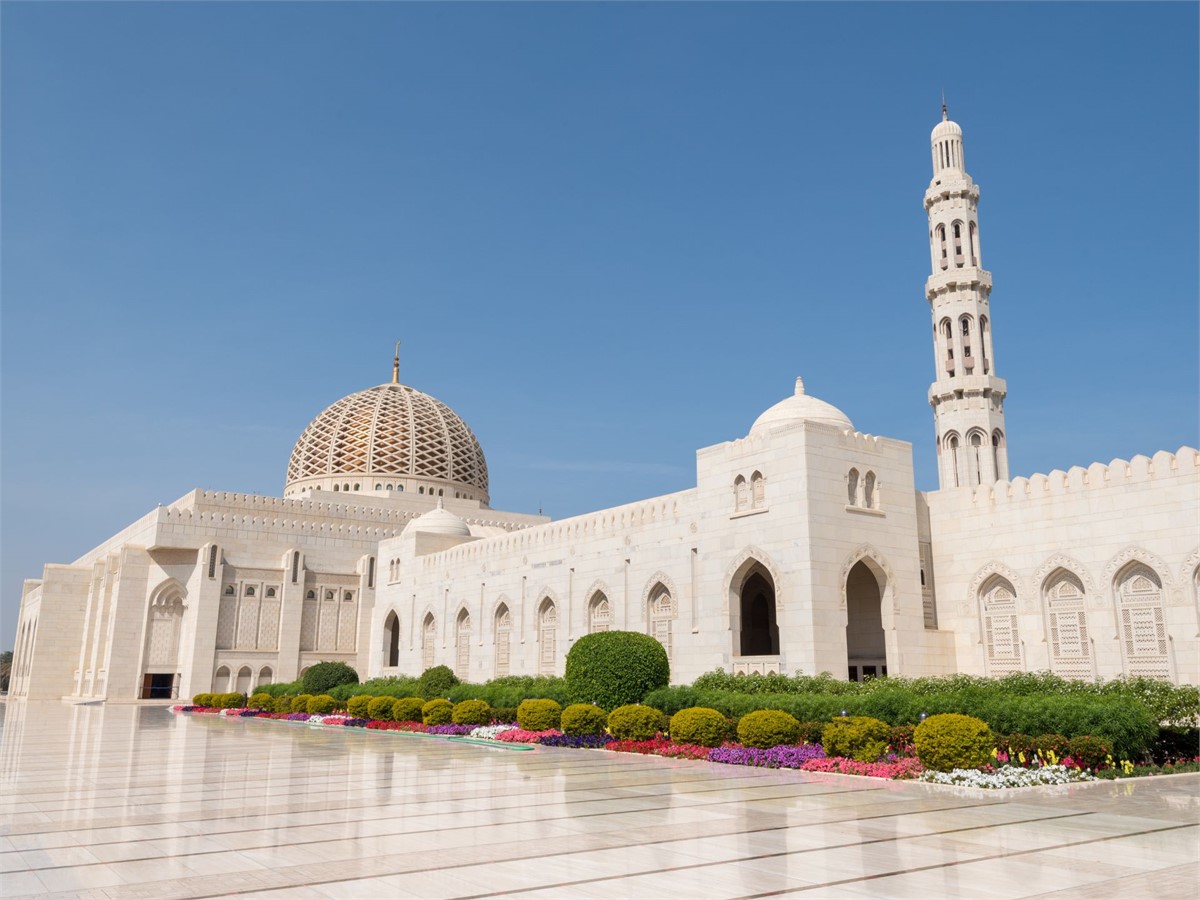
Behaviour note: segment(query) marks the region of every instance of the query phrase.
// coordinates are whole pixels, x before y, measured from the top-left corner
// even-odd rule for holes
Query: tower
[[[949,119],[943,102],[942,119],[931,132],[933,178],[923,198],[929,221],[932,272],[925,284],[931,311],[935,354],[935,380],[929,390],[929,400],[934,412],[941,489],[989,484],[1008,477],[1004,407],[1007,383],[996,375],[989,304],[992,275],[981,266],[978,218],[979,189],[964,169],[962,129]]]

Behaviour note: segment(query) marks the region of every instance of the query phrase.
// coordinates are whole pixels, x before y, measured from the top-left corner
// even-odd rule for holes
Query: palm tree
[[[9,650],[0,652],[0,692],[7,692],[11,669],[13,656],[13,651]]]

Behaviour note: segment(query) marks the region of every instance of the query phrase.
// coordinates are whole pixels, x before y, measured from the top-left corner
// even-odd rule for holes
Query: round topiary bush
[[[924,768],[946,772],[956,769],[970,769],[979,767],[990,760],[994,744],[992,734],[987,724],[980,719],[955,713],[932,715],[917,726],[914,733],[915,750]]]
[[[569,705],[562,711],[560,728],[566,735],[587,735],[602,734],[606,727],[608,716],[603,710],[593,704],[580,704]]]
[[[417,691],[421,696],[429,700],[445,696],[450,689],[461,682],[451,669],[443,664],[424,671],[418,680]]]
[[[647,635],[635,632],[610,631],[584,635],[578,639],[567,654],[565,673],[566,688],[571,701],[577,703],[593,703],[605,709],[614,709],[621,706],[637,704],[651,691],[668,686],[670,673],[668,656],[661,643]]]
[[[312,696],[308,694],[300,694],[290,698],[289,708],[289,712],[307,712],[307,705]]]
[[[368,698],[366,708],[366,717],[371,720],[384,721],[394,720],[394,715],[393,711],[394,707],[395,699],[390,697],[383,696],[379,697]],[[418,720],[419,718],[419,708],[418,710]]]
[[[212,693],[197,693],[192,699],[193,705],[200,707],[211,707],[212,703]]]
[[[422,710],[426,702],[423,698],[407,697],[392,700],[390,718],[397,722],[422,722]],[[391,699],[389,698],[376,698],[380,699]]]
[[[338,661],[323,661],[311,666],[301,678],[304,693],[316,695],[325,694],[331,689],[343,684],[357,684],[359,680],[358,673],[351,667],[345,663]]]
[[[822,736],[822,744],[827,755],[831,757],[847,757],[862,762],[874,762],[886,753],[891,735],[890,726],[881,720],[865,716],[848,716],[835,718],[825,726]]]
[[[1105,739],[1087,735],[1080,735],[1069,740],[1067,747],[1068,755],[1082,768],[1094,769],[1106,763],[1112,752],[1112,743]]]
[[[334,698],[328,695],[323,694],[312,697],[308,702],[307,707],[307,712],[311,715],[324,715],[334,712],[337,707],[338,701]]]
[[[447,700],[439,698],[425,702],[422,708],[422,720],[425,725],[432,726],[451,724],[453,705]]]
[[[662,713],[655,708],[638,704],[629,704],[615,709],[608,717],[608,730],[613,737],[619,740],[628,740],[641,741],[654,739],[658,732]]]
[[[741,717],[738,724],[738,739],[744,746],[762,749],[769,749],[775,746],[798,743],[800,724],[797,719],[788,713],[778,710],[756,710]]]
[[[548,699],[528,699],[521,702],[517,709],[517,722],[521,728],[530,731],[541,731],[559,728],[562,712],[562,708],[556,701]]]
[[[273,710],[273,697],[269,694],[260,692],[248,697],[247,706],[252,709],[269,710]]]
[[[246,695],[236,692],[229,692],[221,694],[214,695],[214,706],[225,709],[230,709],[243,708],[246,704]]]
[[[350,716],[357,718],[374,718],[369,715],[368,706],[374,698],[368,695],[358,695],[350,698],[347,702],[347,709]],[[393,698],[385,698],[390,701]]]
[[[696,744],[707,747],[716,747],[722,743],[726,735],[727,721],[724,715],[714,709],[702,707],[692,707],[678,712],[670,719],[669,733],[672,740],[679,743]]]
[[[454,724],[479,726],[488,724],[491,717],[491,708],[486,702],[479,700],[465,700],[454,705],[452,709],[452,720]]]

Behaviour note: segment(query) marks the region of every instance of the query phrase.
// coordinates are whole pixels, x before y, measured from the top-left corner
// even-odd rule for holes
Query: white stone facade
[[[316,660],[341,658],[366,675],[417,673],[437,663],[452,666],[463,680],[482,681],[504,674],[561,674],[570,644],[591,630],[624,629],[651,633],[668,648],[674,681],[685,682],[718,666],[735,671],[830,672],[842,677],[1046,670],[1084,679],[1143,674],[1200,684],[1200,540],[1200,458],[1193,448],[1009,480],[1003,382],[995,373],[990,306],[991,276],[980,263],[978,188],[964,171],[962,131],[944,115],[931,137],[935,176],[927,192],[932,272],[927,284],[937,373],[929,394],[937,428],[940,491],[916,491],[909,443],[857,432],[845,413],[805,393],[803,386],[759,417],[746,437],[698,450],[694,489],[559,521],[489,509],[487,463],[469,427],[445,405],[394,380],[341,400],[315,418],[296,445],[283,498],[196,491],[147,515],[70,565],[50,565],[24,588],[10,691],[14,696],[127,699],[250,689],[261,682],[291,680]]]

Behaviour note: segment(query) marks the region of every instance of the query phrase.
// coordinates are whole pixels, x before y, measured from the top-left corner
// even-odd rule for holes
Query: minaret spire
[[[393,367],[391,383],[395,384],[399,384],[398,372],[399,374],[399,350],[401,343],[400,339],[395,342],[395,353],[393,361]]]
[[[946,489],[987,485],[1009,478],[1004,407],[1007,389],[1004,379],[997,377],[992,338],[991,273],[982,268],[979,234],[979,188],[965,171],[962,128],[949,119],[943,92],[942,119],[930,134],[934,176],[923,200],[928,215],[932,270],[924,288],[933,320],[936,377],[927,394],[935,415],[940,487]]]

